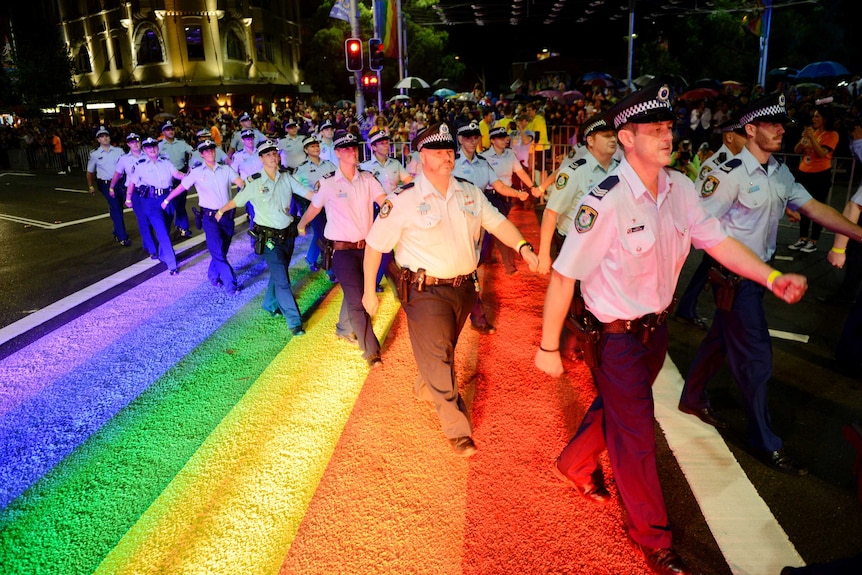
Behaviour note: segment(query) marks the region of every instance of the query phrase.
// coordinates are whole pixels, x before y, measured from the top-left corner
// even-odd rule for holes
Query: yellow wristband
[[[516,246],[515,251],[519,253],[522,247],[528,244],[528,242],[524,239],[522,239]]]
[[[843,254],[846,252],[846,248],[839,248],[833,247],[832,246],[831,251],[837,254]]]
[[[773,270],[767,278],[766,283],[766,287],[772,292],[773,283],[775,279],[782,275],[783,273],[777,270]]]

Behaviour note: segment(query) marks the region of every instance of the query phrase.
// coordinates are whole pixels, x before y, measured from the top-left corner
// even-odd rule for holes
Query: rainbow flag
[[[384,53],[386,57],[395,58],[399,57],[398,35],[397,30],[398,30],[399,4],[398,0],[374,0],[374,18],[376,29],[376,36],[381,39],[384,47]]]
[[[761,37],[763,30],[763,12],[765,8],[762,2],[758,2],[759,6],[751,13],[743,17],[742,23],[744,28],[756,36]]]

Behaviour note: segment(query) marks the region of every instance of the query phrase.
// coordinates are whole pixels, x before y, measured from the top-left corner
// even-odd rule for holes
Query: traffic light
[[[368,43],[369,49],[369,69],[377,71],[382,70],[384,57],[384,49],[381,38],[371,38]]]
[[[376,73],[372,72],[365,72],[362,77],[362,87],[364,91],[371,93],[376,93],[378,89],[379,85],[379,81]]]
[[[345,51],[346,67],[348,71],[361,71],[363,67],[362,48],[361,40],[357,38],[349,38],[345,40]]]

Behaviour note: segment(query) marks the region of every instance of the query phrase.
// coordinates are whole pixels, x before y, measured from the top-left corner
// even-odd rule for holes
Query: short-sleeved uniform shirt
[[[494,170],[485,158],[478,154],[474,154],[471,161],[462,153],[456,154],[455,166],[452,172],[453,176],[467,180],[482,190],[490,187],[491,183],[499,179]]]
[[[193,169],[205,164],[202,154],[199,151],[195,150],[192,154],[189,160],[189,168]],[[228,158],[226,152],[218,146],[215,149],[216,154],[215,159],[216,163],[220,164],[224,164],[228,163]]]
[[[587,307],[600,321],[605,323],[620,319],[627,320],[662,311],[670,305],[680,272],[692,245],[706,250],[727,238],[718,221],[705,210],[690,180],[681,173],[665,168],[660,171],[657,198],[653,198],[625,158],[616,171],[595,187],[582,200],[571,232],[567,237],[552,268],[565,277],[581,280],[581,290]]]
[[[724,232],[743,243],[764,261],[769,261],[775,252],[778,223],[788,205],[798,209],[813,197],[797,182],[787,166],[771,156],[765,169],[745,147],[737,156],[723,164],[708,175],[702,184],[700,191],[704,207],[720,220]]]
[[[520,163],[512,150],[508,148],[504,148],[502,153],[498,154],[493,146],[481,154],[489,163],[497,176],[502,182],[508,186],[512,185],[514,172],[515,168],[520,168]]]
[[[700,168],[697,179],[695,182],[696,188],[701,188],[703,183],[711,172],[718,168],[720,165],[733,158],[734,156],[728,147],[723,144],[716,152],[704,161]]]
[[[243,205],[249,202],[254,206],[255,224],[276,229],[285,229],[292,223],[293,218],[290,214],[291,199],[293,194],[290,177],[286,172],[277,172],[274,180],[269,177],[266,172],[262,170],[246,179],[245,185],[237,194],[234,199],[236,205]]]
[[[333,163],[326,160],[321,160],[320,163],[314,163],[311,159],[307,159],[297,167],[293,176],[304,185],[313,189],[316,183],[324,176],[334,172],[338,169]]]
[[[232,158],[231,165],[240,176],[244,180],[253,174],[259,172],[263,169],[263,165],[256,150],[248,151],[244,148],[235,152]]]
[[[306,156],[302,142],[304,137],[298,136],[293,138],[288,135],[278,140],[278,148],[285,166],[291,169],[295,169],[301,163],[305,160]]]
[[[100,146],[91,152],[88,160],[87,171],[95,174],[97,179],[110,181],[113,177],[117,163],[124,153],[119,147],[111,146],[107,149]]]
[[[184,140],[180,139],[174,139],[171,143],[166,139],[159,140],[159,148],[160,154],[168,158],[176,170],[181,171],[185,166],[186,157],[194,152],[193,148]]]
[[[194,168],[182,179],[181,184],[186,190],[194,186],[198,194],[199,205],[203,208],[217,210],[222,206],[228,203],[230,199],[230,187],[233,181],[239,177],[236,171],[229,166],[216,163],[212,169],[205,164]]]
[[[236,150],[243,148],[241,133],[243,130],[242,128],[234,131],[230,143],[230,147]],[[266,136],[261,131],[256,128],[252,128],[254,135],[254,145],[255,147],[260,143],[266,140]]]
[[[360,167],[364,170],[371,173],[381,184],[386,194],[390,194],[397,188],[399,183],[404,181],[410,175],[402,164],[393,158],[387,157],[386,161],[382,164],[375,155],[372,158],[360,164]]]
[[[141,159],[134,165],[131,180],[135,186],[152,186],[159,189],[167,189],[172,186],[173,174],[175,170],[173,164],[166,158],[160,156],[154,161],[150,160],[148,156],[142,155]]]
[[[584,195],[616,169],[618,162],[612,158],[608,171],[599,163],[591,153],[587,152],[585,156],[579,159],[567,162],[559,170],[554,185],[549,187],[551,191],[545,208],[557,212],[556,225],[557,231],[564,236],[568,235],[571,229],[577,207]]]
[[[374,205],[375,199],[385,194],[381,185],[375,177],[369,172],[357,170],[351,182],[340,169],[320,179],[311,200],[312,206],[325,209],[326,221],[324,236],[329,240],[349,242],[357,242],[365,238],[374,219]]]
[[[135,165],[140,159],[144,158],[144,154],[142,152],[137,155],[134,154],[130,151],[120,157],[116,164],[115,171],[118,174],[127,179],[131,176]]]
[[[445,198],[422,175],[386,199],[366,239],[369,246],[385,254],[395,248],[395,260],[401,266],[416,271],[423,269],[432,277],[451,278],[472,273],[478,265],[480,232],[483,228],[492,233],[506,218],[488,200],[479,188],[469,182],[451,177]]]

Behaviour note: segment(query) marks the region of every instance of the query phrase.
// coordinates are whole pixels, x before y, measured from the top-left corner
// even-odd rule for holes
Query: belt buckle
[[[626,333],[631,333],[635,330],[632,329],[633,321],[631,320],[625,320],[625,329]]]
[[[460,275],[454,278],[452,283],[453,287],[459,287],[463,282],[464,276]]]

